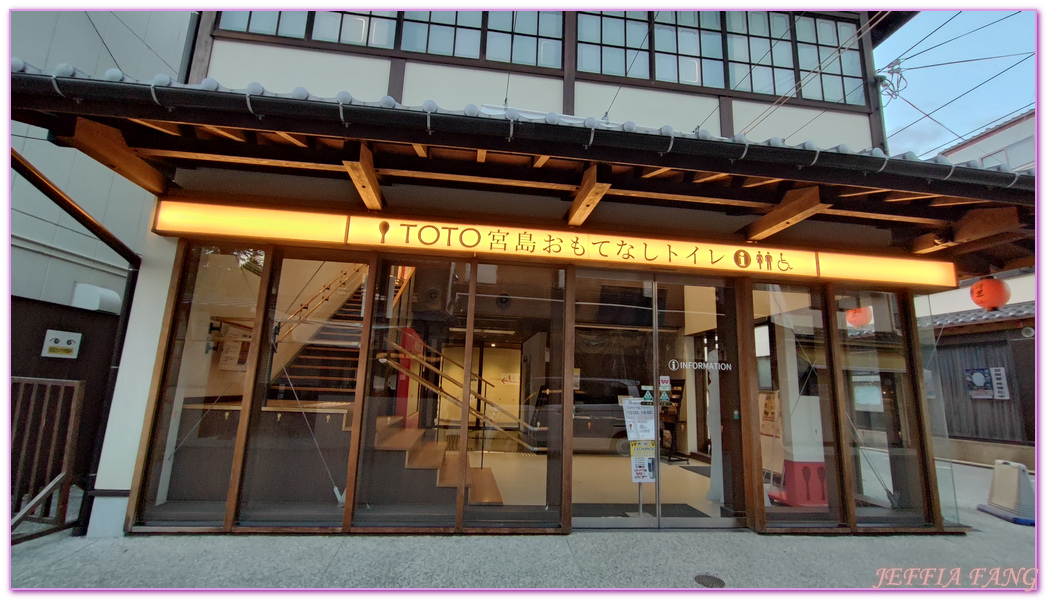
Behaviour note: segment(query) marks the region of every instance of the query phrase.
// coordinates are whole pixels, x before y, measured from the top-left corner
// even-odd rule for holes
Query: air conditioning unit
[[[1035,501],[1033,488],[1025,465],[1018,463],[1001,460],[995,460],[993,476],[987,504],[978,505],[979,510],[1017,524],[1034,526],[1035,518]]]

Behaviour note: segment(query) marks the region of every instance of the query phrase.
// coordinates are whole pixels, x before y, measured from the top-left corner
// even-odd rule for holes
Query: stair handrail
[[[416,271],[416,267],[405,267],[405,275],[401,281],[395,282],[399,287],[393,300],[391,306],[395,306],[399,301],[410,280],[412,279]]]
[[[460,368],[464,371],[464,366],[453,359],[442,353],[437,349],[431,346],[419,338],[415,338],[428,350],[438,355],[441,359],[454,365]],[[483,384],[490,387],[494,385],[493,383],[483,378],[477,373],[472,373],[472,378],[479,381]]]
[[[460,400],[438,386],[426,380],[410,370],[398,364],[395,360],[391,360],[387,353],[380,353],[376,358],[382,364],[392,367],[412,380],[417,382],[424,387],[446,399],[456,407],[462,409]],[[509,439],[519,445],[524,447],[533,452],[539,449],[530,445],[471,407],[466,406],[470,415],[476,417],[492,428],[501,432]]]
[[[347,269],[341,271],[337,276],[324,286],[311,298],[285,319],[283,321],[288,322],[298,317],[297,321],[290,326],[276,341],[282,341],[300,324],[306,321],[310,315],[331,298],[336,291],[347,284],[351,277],[357,274],[365,265],[357,265],[351,272]],[[308,308],[312,302],[326,293],[328,293],[314,306],[305,315],[299,316],[301,312]],[[343,279],[340,283],[338,279]]]
[[[465,387],[458,381],[427,361],[425,358],[407,350],[394,342],[389,341],[389,344],[412,359],[416,360],[427,368],[453,384],[461,387]],[[470,389],[470,394],[480,400],[486,405],[493,406],[495,410],[499,411],[519,425],[530,431],[536,430],[536,428],[528,423],[512,415],[484,396],[475,391]],[[493,422],[484,415],[481,416],[485,422],[489,421]]]

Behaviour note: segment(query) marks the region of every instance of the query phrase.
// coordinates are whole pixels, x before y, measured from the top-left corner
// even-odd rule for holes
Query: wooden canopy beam
[[[731,177],[729,173],[697,171],[691,183],[706,183],[718,180],[726,179]]]
[[[182,136],[181,132],[177,123],[151,120],[130,118],[129,121],[139,124],[172,136]]]
[[[83,118],[77,118],[72,138],[55,136],[61,141],[79,150],[152,194],[159,195],[166,191],[169,183],[166,177],[143,160],[128,146],[122,134],[118,129]]]
[[[212,134],[225,139],[240,142],[246,142],[246,136],[245,131],[211,125],[199,125],[202,129]]]
[[[299,134],[295,134],[283,131],[274,131],[273,133],[281,139],[301,148],[309,148],[309,143],[307,137]]]
[[[911,249],[914,254],[927,254],[996,235],[1010,232],[1014,232],[1022,227],[1018,214],[1017,207],[1005,207],[1007,208],[975,209],[967,212],[961,220],[952,227],[949,233],[936,232],[923,235],[914,240]]]
[[[485,163],[487,155],[487,150],[483,149],[477,149],[477,154],[476,163]]]
[[[751,188],[774,184],[781,182],[784,179],[778,178],[756,177],[747,177],[743,179],[742,188]]]
[[[819,186],[788,190],[780,204],[776,208],[748,226],[745,231],[748,241],[759,241],[771,236],[832,206],[821,202]]]
[[[531,166],[533,168],[541,168],[547,163],[551,156],[547,155],[540,155],[533,158]]]
[[[890,191],[883,199],[884,202],[906,202],[916,200],[935,198],[939,196],[938,194],[934,194],[899,191]]]
[[[361,142],[355,145],[356,156],[342,160],[343,164],[366,207],[370,210],[377,211],[381,210],[383,206],[383,199],[381,191],[373,164],[373,156],[371,150]]]
[[[592,164],[583,175],[582,182],[577,193],[565,218],[570,226],[580,226],[591,213],[610,188],[610,184],[597,182],[597,164]]]
[[[674,169],[667,167],[644,167],[641,171],[640,177],[646,179],[651,178],[658,177]]]
[[[416,143],[411,144],[416,154],[420,158],[428,158],[428,150],[425,145]]]

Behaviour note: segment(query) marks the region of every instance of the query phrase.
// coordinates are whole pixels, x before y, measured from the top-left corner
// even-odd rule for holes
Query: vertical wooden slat
[[[279,275],[275,265],[283,259],[275,255],[275,248],[267,245],[263,250],[266,257],[259,283],[253,327],[253,342],[250,346],[247,361],[238,429],[233,454],[223,527],[224,531],[231,531],[238,511],[249,424],[251,420],[251,413],[260,361],[266,357],[259,351],[264,342],[267,328],[271,326],[269,299],[271,289]]]
[[[17,456],[17,467],[14,479],[12,512],[18,511],[22,505],[22,500],[25,494],[26,475],[32,476],[29,472],[30,465],[28,456],[31,437],[30,433],[33,429],[34,418],[37,408],[40,404],[41,386],[29,383],[30,389],[29,404],[27,413],[25,431],[22,437],[20,450]]]
[[[467,306],[467,326],[463,362],[463,384],[460,415],[458,460],[459,476],[456,501],[455,526],[455,531],[461,533],[464,528],[464,513],[466,490],[466,479],[468,472],[468,440],[469,414],[468,409],[471,401],[472,379],[472,351],[474,339],[474,330],[478,261],[474,259],[468,263],[471,271],[469,281],[469,292]]]
[[[164,312],[162,319],[154,366],[148,394],[144,420],[129,495],[128,505],[124,523],[124,531],[128,532],[137,519],[142,496],[146,464],[152,442],[157,415],[160,409],[161,383],[165,372],[169,349],[172,343],[171,333],[177,306],[177,301],[185,280],[185,270],[189,244],[185,239],[179,239],[175,255]]]
[[[62,471],[66,476],[61,485],[56,510],[56,518],[60,520],[56,525],[63,525],[67,511],[73,472],[76,456],[76,450],[84,392],[84,386],[78,382],[72,389],[72,395],[67,423],[68,429],[63,452]]]
[[[62,387],[54,384],[47,384],[44,400],[41,407],[41,417],[39,425],[34,427],[36,441],[32,465],[28,482],[28,495],[33,498],[43,486],[47,485],[49,481],[40,481],[42,477],[40,470],[42,449],[47,438],[52,401],[54,393],[61,394]]]
[[[760,421],[762,413],[758,395],[758,377],[754,332],[753,282],[751,278],[740,278],[733,281],[733,307],[736,335],[726,343],[734,342],[737,346],[738,389],[741,426],[741,436],[743,489],[746,500],[746,525],[757,532],[766,532],[766,514],[763,495],[763,471],[760,438]]]
[[[570,533],[572,528],[573,476],[573,404],[576,308],[576,269],[572,264],[565,268],[565,296],[564,307],[565,313],[562,388],[562,416],[561,420],[562,436],[562,474],[561,524],[565,533]]]
[[[12,452],[16,446],[15,443],[16,441],[15,436],[20,431],[24,432],[24,429],[20,428],[20,424],[22,419],[26,403],[24,399],[26,389],[30,387],[28,383],[12,381],[12,397],[16,396],[15,392],[17,389],[17,397],[14,404],[14,408],[12,420],[11,443]]]
[[[50,482],[59,474],[54,471],[58,468],[63,470],[65,455],[59,452],[59,438],[65,439],[70,433],[68,426],[71,415],[63,411],[68,396],[70,408],[79,385],[60,388],[55,408],[54,424],[50,433],[50,446],[47,453],[47,465],[42,475],[45,482]],[[50,505],[50,499],[44,503],[41,516],[47,516]],[[71,480],[72,471],[66,471],[69,476],[65,480],[68,484]]]
[[[363,303],[363,323],[361,332],[353,407],[348,468],[345,491],[345,502],[342,531],[348,533],[351,527],[355,505],[355,495],[362,441],[363,409],[370,365],[370,340],[374,318],[374,306],[376,301],[378,276],[378,253],[373,253],[369,259],[367,281]]]
[[[836,449],[838,469],[839,491],[842,510],[841,517],[852,531],[857,527],[854,480],[855,474],[854,457],[852,453],[853,436],[849,424],[848,409],[848,395],[844,386],[844,377],[842,368],[843,354],[842,339],[837,324],[838,305],[836,299],[836,289],[834,284],[826,284],[822,289],[823,325],[826,335],[827,350],[825,354],[830,378],[830,387],[834,409]]]
[[[926,390],[924,389],[923,366],[914,302],[914,295],[910,290],[898,293],[899,310],[901,314],[902,336],[906,340],[907,364],[913,401],[909,408],[910,417],[915,420],[914,434],[918,437],[915,445],[920,453],[926,505],[925,513],[937,530],[944,531],[944,521],[940,503],[929,408],[926,401]]]

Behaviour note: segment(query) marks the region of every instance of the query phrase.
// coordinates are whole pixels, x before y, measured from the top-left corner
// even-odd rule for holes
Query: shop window
[[[243,402],[252,353],[259,337],[254,329],[256,306],[262,269],[267,257],[261,251],[245,248],[227,248],[197,245],[188,250],[167,353],[138,514],[139,523],[215,526],[223,524],[235,442]]]
[[[837,526],[841,521],[837,459],[833,433],[835,429],[829,369],[826,363],[826,347],[822,311],[810,288],[772,284],[754,284],[754,320],[759,324],[754,335],[759,375],[760,448],[763,470],[764,491],[770,503],[766,509],[768,527],[803,526]]]
[[[839,400],[851,442],[843,451],[849,453],[854,465],[854,490],[858,526],[923,525],[928,521],[926,493],[923,474],[925,469],[921,448],[922,433],[917,415],[921,411],[909,370],[908,332],[903,325],[901,299],[896,293],[856,290],[843,292],[835,296],[838,308],[833,320],[841,338],[843,385],[846,397]]]

